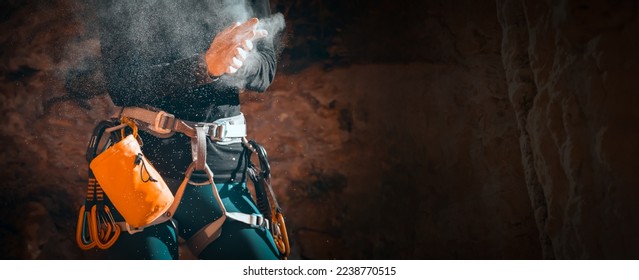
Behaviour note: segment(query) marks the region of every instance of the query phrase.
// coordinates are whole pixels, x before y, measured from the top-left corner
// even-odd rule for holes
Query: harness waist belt
[[[178,119],[172,114],[162,111],[156,111],[138,107],[116,107],[116,112],[112,118],[128,117],[145,125],[140,126],[146,131],[158,137],[164,138],[172,136],[174,132],[180,132],[192,138],[197,137],[197,131],[196,127],[200,126],[205,134],[213,141],[223,144],[239,143],[247,134],[245,119],[243,114],[231,117],[218,119],[211,123],[199,122],[194,122]]]

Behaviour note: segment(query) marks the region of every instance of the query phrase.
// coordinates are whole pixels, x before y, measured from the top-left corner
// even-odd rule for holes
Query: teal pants
[[[115,244],[107,250],[108,257],[112,259],[179,259],[177,235],[187,240],[206,225],[220,217],[221,211],[213,195],[211,185],[197,186],[187,185],[184,195],[174,216],[177,225],[177,229],[171,221],[146,228],[141,232],[133,234],[123,231]],[[204,249],[198,258],[203,259],[278,259],[279,255],[271,234],[268,230],[252,228],[246,224],[228,219],[223,224],[221,236]],[[230,183],[216,184],[219,193],[226,210],[230,212],[259,213],[250,195],[245,183]],[[120,218],[118,213],[115,218]]]

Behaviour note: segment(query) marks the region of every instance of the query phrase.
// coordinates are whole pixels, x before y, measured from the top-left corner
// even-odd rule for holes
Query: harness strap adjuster
[[[250,224],[252,228],[267,229],[267,231],[270,227],[269,226],[268,219],[264,219],[264,218],[265,217],[260,214],[255,214],[251,215],[251,222]]]
[[[265,218],[262,214],[247,214],[239,212],[226,212],[226,216],[231,219],[248,225],[252,228],[263,229],[270,230],[270,225],[269,220]]]
[[[171,133],[174,129],[176,124],[176,120],[175,116],[169,113],[162,111],[158,111],[154,121],[152,125],[153,125],[152,130],[162,134],[166,134]]]
[[[208,133],[211,140],[216,141],[221,141],[225,138],[226,138],[227,131],[226,129],[226,125],[222,124],[223,125],[217,124],[213,124],[209,127],[209,131]]]

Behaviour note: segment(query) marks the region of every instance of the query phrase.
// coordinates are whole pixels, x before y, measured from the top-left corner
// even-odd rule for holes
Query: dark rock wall
[[[639,42],[638,2],[634,1],[505,1],[498,1],[498,9],[504,36],[502,43],[502,57],[507,74],[510,99],[516,111],[520,131],[524,170],[544,250],[544,257],[571,258],[636,258],[639,244],[636,239],[639,214],[637,185],[639,181],[636,159],[639,155],[638,94],[639,57],[636,53]]]
[[[265,145],[272,160],[275,188],[286,214],[293,247],[292,258],[329,259],[440,259],[637,258],[637,248],[636,159],[638,151],[637,75],[637,6],[634,1],[548,1],[502,0],[492,1],[427,1],[341,2],[271,1],[287,18],[287,42],[275,82],[265,94],[243,93],[243,110],[248,117],[250,135]],[[77,209],[83,200],[87,166],[83,155],[92,126],[108,115],[112,105],[91,62],[99,55],[99,42],[82,23],[90,16],[85,7],[71,0],[41,2],[5,1],[0,5],[0,116],[0,160],[0,258],[38,259],[100,258],[99,252],[82,252],[73,244]]]

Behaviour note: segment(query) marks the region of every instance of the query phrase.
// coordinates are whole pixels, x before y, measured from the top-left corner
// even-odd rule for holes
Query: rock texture
[[[270,1],[287,16],[288,41],[275,81],[266,94],[244,93],[242,99],[251,137],[264,144],[271,156],[276,191],[286,215],[293,248],[292,259],[439,259],[638,258],[637,164],[639,132],[637,104],[639,55],[632,52],[639,47],[638,5],[633,1],[544,1],[510,0],[484,1],[457,0],[401,1],[325,4],[320,1]],[[83,154],[92,126],[108,115],[112,106],[92,62],[99,54],[99,42],[81,22],[90,16],[85,7],[72,0],[40,2],[6,1],[0,3],[0,29],[13,31],[0,34],[0,158],[0,258],[25,259],[70,259],[101,258],[99,252],[81,252],[74,244],[76,214],[84,195],[87,167]],[[194,258],[186,251],[182,258]]]
[[[637,122],[639,115],[635,109],[639,103],[636,92],[638,88],[639,58],[635,52],[639,43],[638,4],[634,1],[557,1],[550,3],[535,1],[497,1],[503,33],[502,56],[508,77],[510,99],[517,113],[520,130],[523,161],[528,186],[536,216],[545,257],[570,258],[637,258],[638,209],[636,201],[639,178],[636,174],[639,133]]]
[[[0,48],[0,117],[3,121],[0,127],[1,158],[0,176],[2,189],[0,193],[0,257],[26,259],[64,259],[85,257],[75,246],[74,235],[77,212],[84,195],[82,190],[86,187],[87,165],[83,157],[91,127],[105,116],[110,101],[104,95],[89,99],[75,98],[65,89],[64,74],[83,59],[82,54],[98,51],[96,41],[82,39],[79,35],[84,32],[76,13],[79,9],[66,1],[27,3],[21,1],[7,1],[2,3]],[[71,51],[70,46],[84,51]]]

